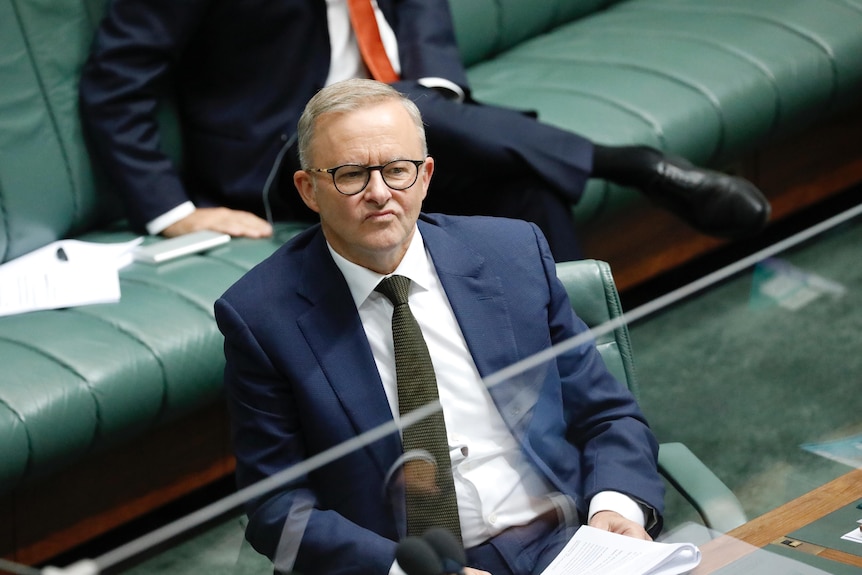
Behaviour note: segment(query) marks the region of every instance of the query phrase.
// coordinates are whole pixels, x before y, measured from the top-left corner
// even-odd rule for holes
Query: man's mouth
[[[384,219],[390,216],[394,216],[394,212],[390,210],[386,210],[384,211],[379,211],[370,213],[366,216],[365,220],[377,220]]]

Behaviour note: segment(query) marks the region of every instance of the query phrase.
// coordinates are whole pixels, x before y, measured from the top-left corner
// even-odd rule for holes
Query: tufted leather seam
[[[599,101],[608,104],[617,109],[638,119],[651,128],[662,149],[666,149],[668,145],[665,133],[660,123],[643,112],[628,105],[624,102],[619,100],[598,95],[598,94],[581,90],[574,90],[566,89],[567,92],[580,95],[592,100]]]
[[[642,36],[650,36],[664,38],[671,37],[679,39],[690,40],[696,43],[712,47],[743,60],[762,73],[773,89],[775,96],[776,112],[771,122],[770,133],[774,133],[782,113],[783,105],[777,79],[768,66],[752,55],[729,44],[678,31],[667,31],[650,30],[637,32]],[[631,29],[615,26],[602,27],[602,33],[613,32],[628,35],[632,33]]]
[[[211,309],[206,308],[193,299],[177,291],[167,289],[161,284],[149,282],[136,278],[122,278],[122,282],[132,283],[154,289],[161,292],[175,296],[191,305],[192,307],[201,311],[210,319],[213,317]],[[154,352],[153,355],[159,365],[163,375],[163,380],[162,413],[166,412],[169,392],[167,382],[167,376],[166,369],[162,360]],[[142,342],[145,347],[153,351],[151,348]]]
[[[519,56],[511,55],[510,59],[523,61],[532,60],[536,61],[563,60],[570,62],[576,61],[581,63],[634,69],[650,73],[658,77],[662,77],[679,85],[690,89],[702,95],[706,101],[710,104],[719,120],[719,130],[718,141],[710,157],[711,161],[718,157],[719,153],[724,147],[726,132],[726,123],[721,105],[716,95],[704,87],[688,81],[683,78],[674,75],[645,65],[610,59],[598,59],[574,58],[570,57],[562,58],[551,56],[545,56],[541,58],[530,56]],[[596,94],[585,93],[591,97],[600,101],[608,102],[609,100]],[[662,140],[661,134],[655,134]],[[667,149],[664,144],[662,149]],[[649,125],[655,125],[651,121]]]
[[[3,228],[5,239],[5,246],[2,253],[0,256],[0,263],[7,261],[12,241],[9,216],[9,213],[6,207],[5,197],[2,186],[2,180],[0,180],[0,216],[3,220]],[[16,16],[16,20],[21,28],[20,21]]]
[[[623,367],[626,373],[630,391],[638,398],[639,392],[638,385],[633,359],[633,351],[627,326],[624,324],[614,330],[616,340],[621,349],[621,356],[623,360]],[[597,265],[602,278],[602,282],[605,292],[606,300],[613,319],[625,315],[622,307],[609,264],[603,261],[597,261]]]
[[[5,246],[0,256],[0,263],[5,262],[7,259],[12,240],[11,235],[9,215],[7,208],[6,210],[5,196],[3,192],[2,181],[0,181],[0,217],[2,217],[3,223],[3,228],[5,240],[4,245]]]
[[[0,397],[0,404],[6,406],[9,410],[18,420],[21,424],[27,441],[27,458],[25,464],[24,471],[19,479],[26,476],[30,471],[32,467],[33,443],[30,431],[22,415],[4,400]]]
[[[775,104],[776,108],[773,117],[770,128],[770,133],[774,133],[780,121],[782,115],[783,105],[782,96],[778,86],[778,80],[769,68],[762,62],[757,59],[753,56],[728,44],[716,42],[692,35],[673,32],[667,35],[694,40],[703,44],[715,47],[746,61],[762,73],[765,78],[767,79],[775,94]]]
[[[211,308],[201,304],[193,298],[186,295],[182,292],[166,288],[163,284],[156,282],[151,282],[138,277],[121,277],[121,282],[126,282],[140,285],[152,288],[162,292],[174,295],[196,308],[204,311],[209,317],[213,317],[213,312]]]
[[[230,266],[244,273],[251,269],[251,266],[245,266],[238,263],[227,257],[222,257],[217,255],[211,254],[205,254],[204,258],[220,262]]]
[[[79,214],[81,209],[80,202],[80,192],[74,178],[67,147],[58,124],[55,108],[46,90],[41,68],[30,43],[26,27],[19,8],[19,0],[12,0],[13,10],[19,25],[27,52],[45,109],[49,119],[53,134],[59,148],[72,197],[75,214]]]
[[[156,283],[148,282],[138,278],[121,278],[121,282],[127,282],[154,289],[160,292],[169,294],[176,297],[189,304],[194,308],[202,311],[208,319],[213,319],[213,314],[212,309],[199,304],[197,301],[177,291],[166,289],[163,285]],[[162,372],[163,393],[162,395],[161,414],[166,413],[169,399],[169,392],[167,380],[167,371],[161,358],[147,345],[143,342],[141,344],[152,352]],[[135,341],[141,341],[134,336]],[[112,322],[107,325],[114,325]]]
[[[741,15],[756,20],[767,22],[792,33],[816,46],[827,56],[832,71],[833,79],[830,92],[830,105],[834,104],[838,96],[838,88],[839,80],[835,54],[828,45],[813,35],[798,27],[762,14],[735,8],[707,8],[702,6],[681,8],[675,5],[673,7],[680,11],[710,14],[718,14]],[[653,6],[639,6],[637,10],[648,10],[652,11],[669,8],[668,5],[657,4]]]
[[[158,356],[153,348],[144,341],[128,330],[122,327],[115,322],[110,322],[103,317],[95,314],[89,313],[83,307],[78,309],[72,309],[66,310],[70,313],[77,313],[93,319],[111,327],[133,340],[149,351],[156,362],[162,375],[162,391],[159,410],[160,418],[167,411],[168,399],[168,389],[166,368],[161,357]],[[102,420],[99,420],[100,425]]]
[[[49,359],[81,380],[89,391],[95,405],[96,427],[93,435],[87,445],[92,446],[101,426],[102,419],[100,406],[90,382],[80,373],[67,363],[52,355],[45,350],[26,343],[22,341],[0,336],[1,340],[33,352]],[[24,476],[30,473],[32,466],[32,442],[26,422],[19,414],[15,412],[21,420],[27,432],[28,442],[28,456],[27,465]]]
[[[829,100],[830,100],[830,106],[836,103],[838,96],[840,79],[835,55],[830,46],[815,36],[795,26],[756,14],[755,18],[770,22],[790,31],[813,44],[825,53],[828,58],[833,75],[833,82],[831,88]]]
[[[486,59],[494,56],[494,55],[502,53],[505,49],[503,48],[504,40],[503,36],[504,20],[504,14],[503,16],[504,9],[501,0],[493,0],[497,8],[496,13],[497,19],[495,27],[496,32],[495,37],[490,54],[485,56]]]
[[[572,89],[569,87],[551,87],[546,83],[542,83],[541,89],[534,83],[525,86],[531,90],[535,90],[539,89],[546,91],[556,89],[572,94],[582,96],[587,99],[602,102],[622,111],[627,114],[642,121],[645,124],[652,128],[658,141],[662,149],[667,149],[667,140],[661,125],[640,111],[629,106],[624,102],[607,98],[595,93],[582,90]],[[522,60],[532,59],[538,61],[544,60],[544,58],[530,58],[523,56],[517,57]],[[507,87],[511,87],[515,85],[509,82],[503,85]],[[493,86],[494,82],[486,82],[485,86]]]

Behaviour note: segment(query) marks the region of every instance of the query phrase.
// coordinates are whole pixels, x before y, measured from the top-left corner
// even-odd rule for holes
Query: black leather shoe
[[[696,167],[683,158],[667,156],[658,153],[648,169],[651,174],[645,174],[639,187],[651,200],[672,212],[702,233],[723,238],[740,238],[753,235],[764,228],[770,217],[771,207],[767,199],[753,184],[742,178]]]

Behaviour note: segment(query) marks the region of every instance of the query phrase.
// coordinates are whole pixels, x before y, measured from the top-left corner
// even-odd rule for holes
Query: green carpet
[[[826,440],[862,432],[862,257],[862,225],[844,225],[778,257],[778,264],[791,264],[794,268],[769,285],[770,269],[766,265],[748,271],[630,327],[643,407],[660,441],[683,441],[737,494],[750,518],[759,515],[849,470],[849,468],[801,449],[800,444]],[[677,501],[669,497],[671,521],[685,516]]]

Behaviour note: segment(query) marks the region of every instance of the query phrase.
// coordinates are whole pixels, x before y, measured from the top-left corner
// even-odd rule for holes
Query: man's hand
[[[489,572],[476,569],[468,567],[464,567],[463,569],[464,575],[491,575]]]
[[[640,539],[652,541],[652,539],[642,526],[637,523],[632,521],[613,511],[599,511],[593,515],[589,522],[589,525],[596,528]]]
[[[234,237],[262,238],[271,237],[273,232],[272,227],[267,221],[249,212],[220,207],[198,208],[188,216],[164,229],[161,233],[166,237],[174,237],[202,230],[210,230],[228,234]]]

